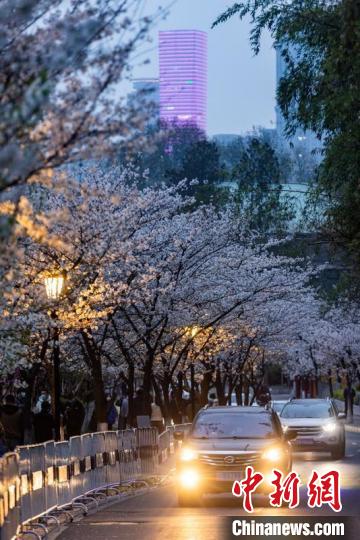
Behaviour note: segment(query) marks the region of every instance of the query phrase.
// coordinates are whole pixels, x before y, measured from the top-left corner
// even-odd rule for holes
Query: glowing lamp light
[[[191,336],[193,338],[197,335],[200,330],[200,327],[196,326],[192,326],[187,330],[187,334]]]
[[[182,471],[179,477],[179,480],[181,487],[189,489],[193,489],[194,488],[198,485],[199,481],[199,474],[196,470],[192,469],[188,469],[190,470],[186,470]]]
[[[336,431],[337,430],[337,426],[336,423],[328,423],[323,426],[323,430],[327,433],[332,433]]]
[[[263,454],[263,458],[266,460],[274,462],[279,461],[283,458],[283,452],[278,448],[268,448]]]
[[[180,456],[181,461],[191,461],[197,458],[197,453],[192,449],[188,447],[184,447],[181,451]]]
[[[55,274],[45,278],[44,283],[45,281],[45,286],[47,297],[52,300],[58,300],[64,288],[65,280],[64,274],[60,274]]]

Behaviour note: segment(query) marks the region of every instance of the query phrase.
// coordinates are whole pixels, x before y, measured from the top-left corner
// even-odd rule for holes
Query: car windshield
[[[326,402],[320,402],[316,403],[289,403],[283,408],[280,416],[283,418],[326,418],[334,416],[333,410],[331,404]]]
[[[273,423],[271,416],[268,414],[256,414],[240,412],[227,414],[218,412],[220,413],[203,414],[198,417],[193,428],[191,436],[194,438],[216,439],[247,438],[267,438],[276,437],[276,428]]]

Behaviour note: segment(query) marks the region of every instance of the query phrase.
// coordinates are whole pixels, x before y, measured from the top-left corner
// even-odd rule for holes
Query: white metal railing
[[[175,448],[176,443],[173,438],[174,427],[168,427],[160,436],[155,428],[134,429],[87,434],[71,438],[67,441],[57,442],[51,441],[41,444],[18,447],[15,452],[5,454],[0,460],[0,540],[10,540],[22,532],[27,525],[43,516],[53,517],[60,509],[76,505],[82,506],[86,509],[86,500],[93,500],[93,494],[107,491],[110,487],[116,491],[116,486],[137,481],[147,475],[156,473],[158,463],[166,461]],[[175,428],[181,429],[182,425]]]

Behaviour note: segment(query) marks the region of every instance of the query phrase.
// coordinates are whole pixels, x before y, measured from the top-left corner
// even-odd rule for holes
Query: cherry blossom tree
[[[169,416],[169,394],[172,389],[181,397],[183,388],[189,389],[189,375],[193,366],[200,389],[200,402],[206,402],[209,388],[215,385],[221,402],[226,402],[234,389],[240,397],[251,386],[254,395],[269,363],[277,362],[290,372],[301,369],[314,369],[314,358],[320,372],[321,338],[314,331],[324,323],[322,305],[310,283],[315,271],[305,261],[277,255],[279,242],[261,239],[248,231],[247,224],[229,209],[220,215],[211,207],[192,208],[192,200],[182,196],[184,184],[175,187],[139,189],[138,172],[89,166],[69,180],[67,187],[56,188],[56,177],[50,187],[38,186],[32,190],[32,204],[36,211],[39,232],[44,227],[44,234],[23,237],[22,242],[21,272],[14,276],[2,313],[1,365],[9,374],[23,370],[34,378],[43,364],[51,375],[51,334],[55,324],[60,332],[64,373],[77,380],[80,373],[93,385],[98,423],[106,420],[105,388],[109,380],[114,392],[121,381],[127,384],[131,401],[136,384],[142,384],[147,395],[153,389],[162,404],[165,416]],[[44,295],[44,278],[53,271],[66,273],[66,290],[55,306]]]
[[[69,169],[63,165],[91,159],[95,160],[108,158],[114,150],[117,154],[121,146],[130,150],[142,142],[140,136],[146,120],[146,108],[140,103],[132,103],[124,97],[123,85],[130,76],[132,63],[146,61],[147,32],[150,26],[166,13],[166,8],[160,9],[150,17],[140,17],[141,0],[1,0],[0,5],[0,279],[0,289],[6,293],[7,282],[11,281],[19,254],[18,237],[24,234],[37,238],[44,238],[46,231],[44,220],[40,222],[31,203],[33,186],[51,186],[55,171],[57,188],[66,185]]]

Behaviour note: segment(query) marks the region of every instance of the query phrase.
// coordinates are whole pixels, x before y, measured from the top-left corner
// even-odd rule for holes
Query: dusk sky
[[[250,48],[249,39],[250,26],[248,21],[241,21],[237,17],[212,30],[211,25],[217,15],[232,4],[231,0],[177,0],[172,7],[166,20],[160,20],[156,28],[151,32],[152,44],[148,44],[149,52],[145,55],[151,61],[148,65],[135,67],[134,77],[158,77],[158,66],[157,43],[159,30],[182,29],[200,29],[208,32],[208,134],[231,133],[243,133],[250,130],[255,126],[275,127],[275,54],[269,36],[264,35],[261,53],[255,58]],[[143,13],[153,13],[159,5],[165,6],[171,3],[165,1],[160,4],[158,0],[144,0]]]

